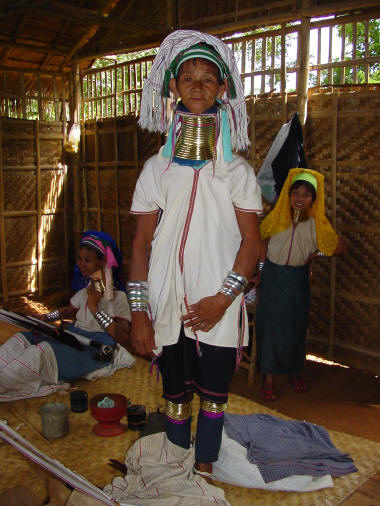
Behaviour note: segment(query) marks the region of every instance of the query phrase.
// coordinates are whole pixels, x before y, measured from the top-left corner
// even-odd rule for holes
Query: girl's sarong
[[[278,374],[284,373],[288,374],[302,371],[304,364],[306,335],[310,304],[309,267],[304,265],[298,267],[277,265],[267,259],[261,275],[260,295],[255,317],[257,355],[260,372]]]

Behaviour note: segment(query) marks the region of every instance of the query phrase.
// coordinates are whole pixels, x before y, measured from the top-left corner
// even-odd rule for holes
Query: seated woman
[[[132,366],[135,360],[124,347],[129,342],[130,320],[130,312],[123,281],[121,252],[112,238],[105,233],[89,230],[82,235],[77,256],[77,263],[74,274],[73,286],[77,291],[70,301],[70,305],[61,307],[38,318],[49,322],[75,317],[75,321],[68,326],[68,330],[85,337],[100,345],[90,346],[84,345],[82,352],[53,338],[31,332],[19,332],[13,336],[0,347],[0,401],[5,401],[47,395],[57,390],[68,388],[67,382],[82,377],[89,379],[109,375],[119,368]]]

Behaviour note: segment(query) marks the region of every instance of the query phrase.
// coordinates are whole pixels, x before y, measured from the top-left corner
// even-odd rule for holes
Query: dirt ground
[[[241,368],[234,377],[231,392],[246,397],[260,404],[264,404],[294,419],[305,420],[324,426],[328,429],[343,432],[375,441],[380,442],[380,377],[377,377],[372,373],[352,368],[346,368],[328,365],[313,361],[307,359],[303,377],[311,383],[310,390],[306,393],[298,394],[293,391],[286,376],[277,376],[276,381],[276,389],[278,398],[272,402],[265,402],[260,398],[259,393],[261,378],[257,372],[252,388],[247,383],[247,371]]]
[[[351,367],[346,368],[335,365],[328,365],[307,359],[304,372],[304,378],[312,384],[308,393],[298,394],[293,391],[286,376],[278,376],[276,380],[276,389],[278,397],[274,402],[264,402],[259,395],[261,380],[259,373],[256,373],[253,386],[247,385],[247,371],[241,367],[237,372],[233,381],[231,391],[237,394],[269,407],[294,419],[305,420],[324,426],[328,429],[340,431],[375,441],[380,443],[380,377],[371,372]],[[68,302],[67,296],[57,294],[53,296],[42,297],[35,299],[24,297],[9,302],[4,308],[26,314],[51,310]]]

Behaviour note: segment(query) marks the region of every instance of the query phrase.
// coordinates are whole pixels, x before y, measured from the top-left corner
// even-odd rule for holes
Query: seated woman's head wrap
[[[123,256],[114,239],[106,233],[98,231],[90,230],[83,233],[80,242],[79,247],[88,247],[93,249],[103,255],[106,261],[105,269],[106,283],[106,290],[105,297],[109,299],[113,297],[110,290],[114,287],[119,290],[125,291],[125,282],[122,268],[123,260]],[[77,291],[85,287],[89,284],[90,280],[81,274],[79,267],[75,264],[72,286],[75,291]]]

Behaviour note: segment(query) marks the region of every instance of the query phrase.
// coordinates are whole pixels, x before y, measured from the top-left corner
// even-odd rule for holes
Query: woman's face
[[[307,189],[306,185],[301,184],[301,185],[291,191],[289,195],[291,208],[302,211],[303,210],[308,210],[312,207],[313,203],[313,196],[311,192]]]
[[[103,268],[105,264],[105,258],[99,259],[96,252],[91,248],[84,246],[78,250],[76,261],[79,268],[83,276],[88,277],[97,271]]]

